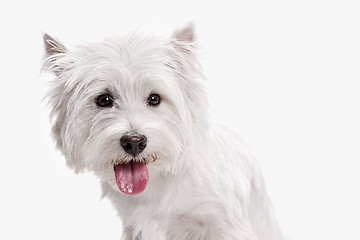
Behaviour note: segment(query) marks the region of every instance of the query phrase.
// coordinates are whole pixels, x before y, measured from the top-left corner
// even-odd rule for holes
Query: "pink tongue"
[[[133,195],[138,194],[144,191],[149,181],[149,175],[147,167],[144,163],[139,163],[131,161],[131,162],[124,164],[120,164],[116,166],[115,173],[116,182],[119,189],[124,193],[129,195]]]

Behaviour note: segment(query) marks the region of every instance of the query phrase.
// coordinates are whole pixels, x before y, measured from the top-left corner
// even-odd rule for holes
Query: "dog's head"
[[[101,43],[87,45],[68,50],[58,41],[46,34],[44,38],[46,53],[44,68],[57,76],[52,82],[48,97],[52,113],[53,125],[52,132],[58,147],[66,157],[68,165],[77,172],[88,170],[95,172],[101,179],[113,185],[116,181],[119,189],[128,194],[138,193],[145,189],[149,177],[148,170],[153,174],[175,173],[189,163],[183,156],[200,130],[206,126],[205,114],[207,105],[207,100],[203,84],[203,76],[195,55],[195,44],[193,40],[193,26],[188,26],[178,31],[168,40],[135,34],[125,38],[109,39]]]

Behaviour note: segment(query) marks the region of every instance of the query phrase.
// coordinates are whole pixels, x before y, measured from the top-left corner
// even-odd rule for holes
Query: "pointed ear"
[[[187,53],[191,53],[193,51],[195,44],[195,39],[194,28],[195,28],[193,23],[190,23],[184,27],[175,31],[172,37],[173,37],[174,41],[175,39],[174,46],[182,51]]]
[[[63,57],[67,50],[66,49],[63,44],[53,38],[49,35],[44,33],[43,37],[46,54],[43,69],[45,69],[51,72],[52,72],[58,76],[64,71],[64,67],[58,60]]]
[[[195,28],[193,23],[190,23],[184,27],[174,32],[173,36],[177,41],[182,42],[194,42],[195,38],[194,33],[194,28]]]
[[[58,41],[53,38],[49,35],[48,34],[44,34],[44,36],[43,36],[46,53],[46,56],[49,57],[55,54],[64,53],[66,53],[66,49],[63,44],[62,44]]]

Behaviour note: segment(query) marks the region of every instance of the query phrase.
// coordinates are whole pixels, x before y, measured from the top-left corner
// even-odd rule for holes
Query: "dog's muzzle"
[[[115,177],[117,185],[120,191],[128,195],[138,194],[144,191],[148,184],[149,180],[149,176],[148,169],[146,165],[149,162],[144,159],[144,161],[136,160],[136,158],[146,147],[147,143],[147,139],[144,135],[134,132],[128,133],[122,136],[120,140],[120,144],[124,151],[134,157],[134,159],[130,161],[117,164],[114,165]]]

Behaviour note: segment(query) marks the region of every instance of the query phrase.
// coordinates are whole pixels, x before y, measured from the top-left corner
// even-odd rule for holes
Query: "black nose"
[[[135,157],[141,152],[145,149],[147,142],[147,138],[143,135],[136,133],[128,133],[130,134],[125,134],[125,135],[121,137],[120,142],[121,145],[124,150]]]

